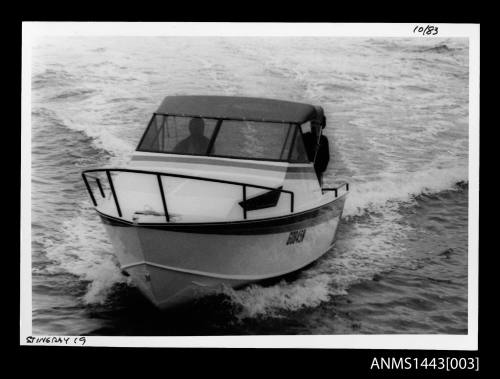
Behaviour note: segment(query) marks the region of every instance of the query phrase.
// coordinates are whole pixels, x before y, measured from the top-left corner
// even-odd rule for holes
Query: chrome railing
[[[345,182],[342,183],[337,186],[338,187],[332,188],[322,188],[322,193],[329,191],[334,191],[335,193],[335,197],[338,197],[338,190],[345,186],[347,192],[348,190],[349,192],[349,183]]]

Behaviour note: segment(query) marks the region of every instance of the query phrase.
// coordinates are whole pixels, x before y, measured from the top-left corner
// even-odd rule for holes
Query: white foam
[[[302,308],[309,307],[314,307],[329,299],[332,293],[329,287],[331,276],[327,274],[323,274],[301,279],[291,283],[283,281],[273,286],[268,287],[264,287],[257,285],[252,285],[242,290],[237,291],[230,289],[226,289],[225,292],[234,304],[239,305],[241,309],[236,316],[241,319],[259,316],[270,316],[279,317],[278,310],[282,310],[295,311]]]
[[[116,126],[105,126],[100,124],[97,120],[93,120],[91,115],[84,112],[77,112],[70,110],[66,104],[46,104],[42,107],[37,109],[43,116],[46,120],[45,123],[57,122],[72,130],[82,133],[91,139],[91,143],[96,149],[103,150],[109,153],[113,156],[115,161],[126,161],[135,149],[134,143],[124,138],[120,131],[120,126],[118,122]]]
[[[49,265],[48,270],[52,273],[67,273],[78,276],[80,280],[89,282],[86,293],[81,300],[87,304],[104,302],[114,284],[124,282],[125,278],[121,274],[112,252],[112,248],[102,226],[92,210],[80,204],[83,210],[77,217],[64,221],[62,228],[62,238],[56,240],[48,238],[44,241],[47,258],[54,261],[55,265]]]
[[[135,149],[135,145],[132,142],[125,139],[119,134],[119,130],[115,127],[99,125],[99,123],[82,117],[79,119],[75,119],[74,116],[65,115],[59,111],[57,116],[61,117],[65,125],[69,128],[73,130],[79,131],[92,138],[92,143],[96,148],[104,150],[110,153],[116,157],[124,160],[130,156]]]
[[[420,171],[403,173],[385,173],[381,175],[380,179],[372,181],[356,183],[355,181],[351,183],[351,191],[348,196],[345,206],[344,212],[344,216],[349,216],[362,214],[367,210],[381,210],[390,206],[389,202],[409,202],[413,201],[414,196],[424,193],[434,193],[453,188],[458,181],[468,181],[468,170],[466,166],[456,166],[454,167],[428,167]]]

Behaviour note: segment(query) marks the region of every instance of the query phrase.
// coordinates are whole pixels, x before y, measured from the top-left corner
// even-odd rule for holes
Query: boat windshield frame
[[[282,120],[275,120],[244,118],[218,117],[209,116],[154,112],[148,123],[135,151],[138,152],[179,155],[185,156],[208,157],[232,159],[277,162],[297,164],[306,164],[311,163],[307,157],[306,152],[306,159],[302,162],[296,162],[291,160],[292,153],[294,149],[297,133],[299,133],[305,149],[302,127],[303,124]],[[291,134],[292,139],[290,145],[287,158],[285,159],[261,158],[225,155],[213,154],[208,154],[212,149],[217,138],[223,121],[260,122],[267,123],[285,124],[291,126],[283,143],[283,151]],[[214,130],[211,135],[209,145],[205,154],[201,154],[174,152],[165,152],[154,150],[140,149],[156,116],[192,118],[200,118],[204,119],[217,120]]]

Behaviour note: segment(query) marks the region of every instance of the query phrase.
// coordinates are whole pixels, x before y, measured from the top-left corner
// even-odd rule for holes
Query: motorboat
[[[234,288],[291,273],[307,266],[332,248],[349,188],[348,183],[339,183],[330,188],[323,187],[315,169],[317,151],[325,120],[323,109],[319,106],[273,99],[223,96],[167,96],[153,114],[141,139],[128,164],[121,168],[109,167],[86,170],[81,174],[93,205],[109,236],[121,269],[153,304],[162,309],[181,304],[228,287]],[[307,133],[313,132],[316,143],[308,147],[304,142]]]

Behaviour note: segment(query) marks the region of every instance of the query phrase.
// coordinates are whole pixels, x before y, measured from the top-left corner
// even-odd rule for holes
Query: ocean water
[[[464,39],[326,38],[298,38],[52,37],[38,40],[32,50],[32,325],[34,334],[81,335],[203,335],[264,334],[467,334],[468,189],[468,41]],[[323,106],[328,120],[327,131],[332,157],[324,182],[349,181],[351,188],[335,247],[315,263],[301,271],[269,283],[254,285],[206,297],[183,308],[165,312],[156,311],[120,272],[105,231],[93,209],[80,176],[81,170],[110,165],[117,166],[127,163],[151,115],[165,95],[198,94],[257,96],[307,102]]]

